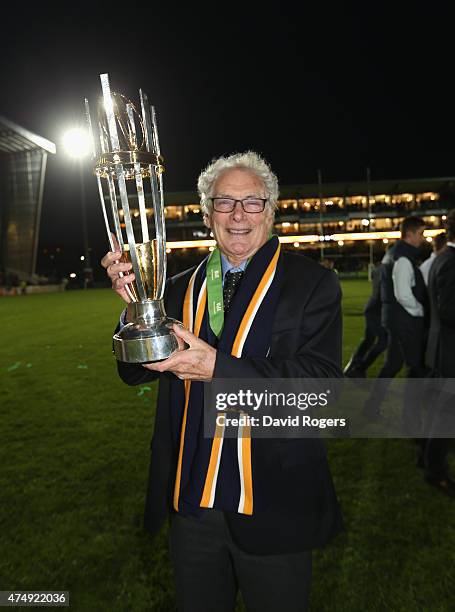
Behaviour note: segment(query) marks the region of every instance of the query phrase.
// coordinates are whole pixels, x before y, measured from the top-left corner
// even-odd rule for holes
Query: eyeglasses
[[[267,198],[255,198],[251,197],[240,200],[230,198],[216,197],[211,199],[214,211],[224,213],[231,213],[235,208],[238,201],[241,204],[243,211],[247,213],[260,213],[264,211]]]

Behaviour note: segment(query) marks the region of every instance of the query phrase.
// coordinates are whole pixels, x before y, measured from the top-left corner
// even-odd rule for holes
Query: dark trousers
[[[426,442],[424,450],[424,461],[426,476],[433,479],[445,479],[448,475],[448,464],[447,457],[449,449],[450,441],[449,439],[441,438],[429,438]]]
[[[381,378],[394,378],[405,364],[407,366],[407,378],[424,378],[426,371],[424,364],[425,334],[424,317],[414,317],[405,312],[396,311],[392,311],[391,317],[385,323],[388,333],[388,338],[386,358],[385,362],[378,375]]]
[[[426,395],[426,403],[428,407],[427,416],[425,427],[428,439],[422,440],[421,459],[424,465],[427,478],[437,480],[447,478],[449,471],[447,457],[451,442],[451,438],[442,437],[455,431],[455,400],[454,396],[455,388],[452,388],[451,393],[447,393],[446,383],[442,384],[442,388],[438,388],[438,383],[441,384],[441,379],[437,377],[437,373],[432,371],[432,376],[429,376]]]
[[[365,328],[364,337],[357,349],[352,358],[352,364],[364,370],[368,369],[382,352],[387,348],[387,332],[381,323],[381,314],[365,312]]]
[[[311,578],[312,557],[311,550],[293,554],[277,555],[253,555],[243,551],[233,542],[223,512],[209,509],[200,519],[173,514],[171,518],[170,539],[171,558],[174,570],[178,610],[186,612],[231,612],[235,609],[236,593],[240,589],[248,612],[294,612],[307,610]]]
[[[404,364],[407,368],[406,375],[409,381],[405,388],[404,401],[403,421],[405,425],[409,418],[422,420],[421,398],[418,394],[418,387],[412,383],[412,378],[425,378],[426,370],[424,363],[425,335],[425,325],[422,317],[413,317],[402,309],[396,308],[386,312],[386,317],[384,322],[388,335],[388,340],[386,358],[384,364],[379,373],[366,407],[366,411],[371,414],[377,414],[388,390],[388,381],[380,379],[392,379],[399,373]]]

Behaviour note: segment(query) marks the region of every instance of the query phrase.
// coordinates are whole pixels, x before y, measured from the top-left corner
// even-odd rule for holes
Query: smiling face
[[[268,203],[266,203],[265,210],[260,213],[246,213],[238,201],[234,210],[229,213],[222,213],[214,211],[204,218],[205,225],[212,230],[218,246],[230,263],[236,265],[252,256],[267,240],[273,224],[273,214]],[[224,171],[215,183],[213,191],[213,197],[226,197],[240,200],[249,197],[267,198],[263,181],[253,173],[246,169],[235,168]]]

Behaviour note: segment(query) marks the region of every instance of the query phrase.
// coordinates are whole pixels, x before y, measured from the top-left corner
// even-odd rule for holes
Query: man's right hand
[[[112,283],[112,287],[115,291],[125,302],[130,303],[131,300],[125,288],[125,285],[134,281],[135,277],[134,273],[128,274],[132,267],[132,263],[123,263],[119,261],[122,254],[116,238],[114,236],[114,245],[118,250],[113,252],[109,252],[101,259],[101,265],[105,268]],[[122,272],[124,276],[120,276]]]

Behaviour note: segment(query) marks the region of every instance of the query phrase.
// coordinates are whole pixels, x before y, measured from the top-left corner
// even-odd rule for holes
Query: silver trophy
[[[136,281],[125,286],[131,302],[127,306],[129,323],[113,337],[114,354],[118,360],[130,363],[141,363],[157,361],[169,357],[178,347],[177,340],[170,330],[175,320],[167,317],[163,302],[163,297],[166,274],[166,245],[163,182],[162,174],[164,170],[159,143],[155,111],[153,106],[149,106],[147,95],[139,90],[141,113],[137,111],[135,105],[124,96],[111,90],[107,73],[100,75],[103,96],[98,105],[96,121],[92,121],[88,101],[85,100],[86,115],[93,146],[94,171],[97,181],[102,210],[111,251],[115,251],[114,232],[122,253],[121,260],[131,262]],[[137,202],[137,208],[132,214],[129,199]],[[149,196],[152,200],[147,207]],[[110,207],[105,204],[110,200]]]

